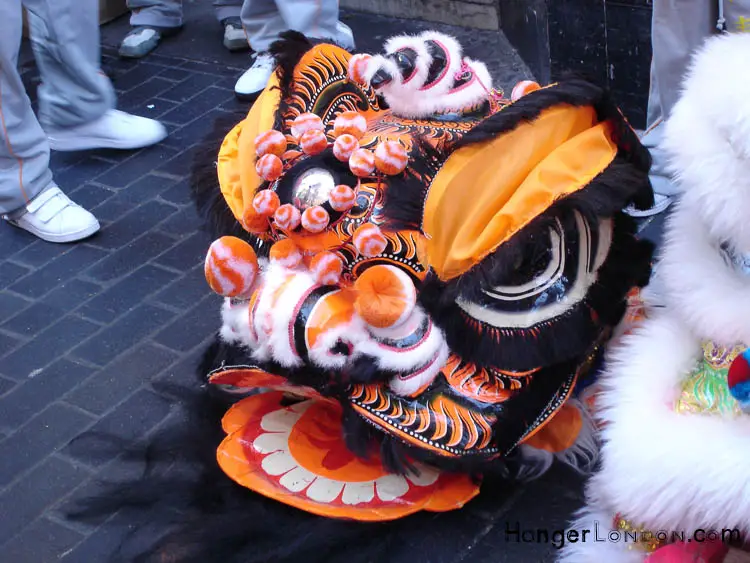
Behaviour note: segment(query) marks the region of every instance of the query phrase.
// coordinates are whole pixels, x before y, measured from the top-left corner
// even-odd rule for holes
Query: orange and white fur
[[[738,528],[748,538],[750,523],[750,417],[679,413],[673,408],[682,382],[702,353],[701,342],[708,339],[722,345],[750,344],[750,274],[724,260],[719,246],[728,243],[739,257],[750,256],[750,76],[744,71],[750,51],[750,34],[713,37],[696,55],[686,78],[683,94],[665,128],[665,148],[670,155],[672,172],[683,194],[668,222],[661,259],[655,269],[661,291],[653,294],[646,322],[611,348],[597,403],[603,443],[601,468],[587,485],[587,505],[580,511],[573,527],[579,531],[598,528],[600,538],[607,538],[616,512],[645,530],[684,533],[687,539],[696,529],[717,530]],[[649,555],[627,542],[594,541],[589,534],[589,541],[570,542],[560,553],[559,563],[642,563]],[[735,551],[724,561],[746,561],[744,553]]]

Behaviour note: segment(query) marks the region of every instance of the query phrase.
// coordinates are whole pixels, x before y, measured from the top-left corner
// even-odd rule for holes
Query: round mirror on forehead
[[[336,185],[334,177],[328,170],[321,168],[310,168],[300,174],[294,183],[293,194],[293,204],[301,210],[318,205],[322,205],[329,200],[330,193]]]

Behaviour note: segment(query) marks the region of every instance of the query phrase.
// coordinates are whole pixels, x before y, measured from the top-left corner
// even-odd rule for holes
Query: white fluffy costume
[[[684,194],[668,224],[661,259],[656,268],[663,294],[646,306],[645,319],[609,351],[608,363],[594,402],[601,420],[603,445],[601,468],[587,486],[587,504],[574,524],[578,536],[561,551],[561,563],[750,562],[747,550],[750,527],[750,478],[744,471],[750,462],[750,412],[748,405],[746,346],[750,345],[750,228],[746,215],[750,207],[750,79],[742,70],[750,52],[750,36],[743,34],[711,38],[694,57],[680,100],[666,126],[666,150],[670,153],[672,170]]]

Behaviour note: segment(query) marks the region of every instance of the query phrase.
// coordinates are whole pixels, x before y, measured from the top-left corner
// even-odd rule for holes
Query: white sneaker
[[[64,243],[77,241],[91,236],[100,229],[100,225],[96,218],[90,212],[71,201],[56,185],[52,184],[29,203],[20,215],[12,216],[8,215],[2,216],[6,221],[33,234],[46,241],[56,243]]]
[[[249,45],[240,17],[230,17],[225,19],[221,22],[224,28],[223,45],[231,52],[249,49]]]
[[[167,136],[167,130],[160,122],[150,119],[136,116],[114,109],[108,111],[101,117],[95,121],[74,127],[61,129],[47,129],[46,131],[51,149],[59,151],[75,151],[105,148],[131,150],[145,147],[158,143]]]
[[[256,55],[253,64],[238,80],[235,86],[235,94],[241,100],[245,101],[251,99],[262,91],[266,86],[276,66],[275,60],[270,54],[263,52]]]
[[[337,24],[337,28],[338,36],[337,41],[339,45],[344,49],[348,51],[353,51],[355,48],[355,42],[353,36],[353,32],[349,26],[339,21]]]

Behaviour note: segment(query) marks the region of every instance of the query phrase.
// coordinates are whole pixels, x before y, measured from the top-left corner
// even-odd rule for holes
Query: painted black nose
[[[386,85],[391,82],[393,78],[388,72],[383,69],[379,69],[372,78],[370,82],[373,88],[378,88]]]

